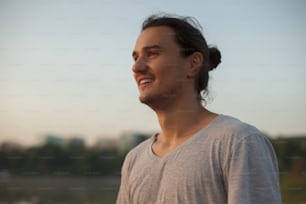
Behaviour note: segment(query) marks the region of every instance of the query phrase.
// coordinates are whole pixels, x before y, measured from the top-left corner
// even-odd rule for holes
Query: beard
[[[148,90],[148,93],[146,93],[140,94],[139,98],[140,102],[147,105],[156,111],[159,110],[164,110],[172,106],[175,101],[177,100],[177,96],[181,93],[182,89],[182,83],[177,82],[171,87],[163,91],[159,90],[157,91],[151,90],[153,91]]]

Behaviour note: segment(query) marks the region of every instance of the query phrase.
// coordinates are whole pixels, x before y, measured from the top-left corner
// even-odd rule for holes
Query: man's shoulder
[[[235,140],[244,140],[249,138],[250,137],[265,137],[264,135],[259,129],[252,125],[248,123],[244,122],[234,117],[226,115],[221,115],[219,120],[216,124],[215,128],[219,131],[220,135],[224,140],[226,136],[228,139]]]
[[[152,136],[140,143],[129,151],[126,156],[126,160],[134,160],[138,157],[143,155],[148,149],[151,146],[152,140],[154,136]]]
[[[218,145],[221,149],[225,151],[225,154],[229,149],[230,153],[242,148],[252,149],[252,151],[266,151],[267,149],[271,150],[272,148],[270,140],[264,133],[254,126],[248,123],[240,121],[240,120],[230,116],[221,116],[217,123],[215,123],[214,128],[211,132],[210,141],[213,145],[214,144]]]

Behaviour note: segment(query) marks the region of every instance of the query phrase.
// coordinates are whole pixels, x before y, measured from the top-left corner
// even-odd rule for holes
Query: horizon
[[[117,135],[104,135],[100,137],[96,137],[92,140],[87,139],[85,135],[76,134],[68,135],[63,135],[56,133],[48,133],[42,134],[37,137],[36,136],[36,140],[29,143],[23,143],[17,140],[13,140],[7,139],[0,140],[0,146],[6,144],[14,144],[24,148],[29,148],[42,145],[47,143],[47,138],[50,137],[58,138],[59,139],[64,141],[62,142],[68,142],[74,139],[81,139],[86,147],[92,147],[104,141],[118,141],[123,138],[121,137],[124,136],[128,136],[132,137],[133,135],[140,134],[148,136],[148,138],[152,136],[155,133],[150,132],[134,131],[124,131]],[[300,138],[304,138],[306,137],[306,133],[296,134],[284,134],[272,135],[264,131],[262,131],[264,135],[266,135],[269,139],[274,140],[281,139]]]

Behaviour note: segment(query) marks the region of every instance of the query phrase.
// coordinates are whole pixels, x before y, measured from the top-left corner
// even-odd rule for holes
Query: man
[[[129,152],[122,167],[122,177],[117,204],[197,204],[214,203],[218,204],[227,203],[236,204],[245,203],[281,203],[279,187],[277,160],[270,142],[263,134],[254,127],[229,116],[211,112],[202,105],[203,96],[207,91],[207,86],[209,77],[208,72],[214,69],[221,61],[221,54],[217,48],[209,48],[203,36],[192,19],[167,16],[151,16],[143,24],[142,31],[137,40],[133,53],[135,63],[132,68],[139,91],[139,98],[141,102],[149,106],[156,112],[161,129],[160,133],[153,136]]]

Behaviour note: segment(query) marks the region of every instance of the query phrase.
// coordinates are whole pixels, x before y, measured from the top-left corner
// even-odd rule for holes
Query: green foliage
[[[71,142],[64,146],[50,143],[40,146],[32,147],[26,150],[18,148],[8,149],[0,149],[0,169],[7,169],[11,174],[20,175],[81,175],[92,176],[97,175],[101,176],[114,174],[118,175],[125,155],[120,155],[116,149],[110,149],[88,148],[82,143],[75,143]],[[296,137],[294,138],[283,138],[271,139],[273,145],[277,156],[281,175],[287,172],[298,174],[306,173],[306,137]]]
[[[276,154],[278,159],[280,174],[280,181],[282,197],[283,203],[304,203],[306,200],[306,137],[296,137],[292,138],[279,138],[272,140]]]
[[[0,166],[2,170],[7,170],[14,175],[31,175],[29,176],[38,175],[52,175],[59,176],[63,175],[84,176],[104,176],[114,174],[119,174],[123,158],[121,155],[117,154],[117,150],[108,150],[87,148],[83,145],[79,145],[69,144],[63,147],[53,144],[46,144],[39,147],[32,147],[26,150],[19,149],[5,150],[0,150]]]
[[[306,172],[305,163],[306,165],[306,137],[296,137],[294,138],[278,138],[272,141],[278,160],[280,172],[294,172],[299,173]],[[298,168],[300,169],[295,169]]]

